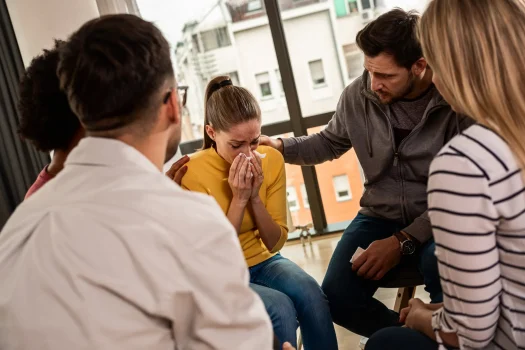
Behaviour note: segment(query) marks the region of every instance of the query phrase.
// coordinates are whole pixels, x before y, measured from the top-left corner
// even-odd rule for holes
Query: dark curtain
[[[30,144],[21,140],[17,133],[19,121],[17,108],[19,81],[24,71],[24,67],[6,4],[5,0],[0,0],[0,230],[16,207],[23,199],[27,190],[36,178],[41,170],[49,161],[49,155],[39,152]]]

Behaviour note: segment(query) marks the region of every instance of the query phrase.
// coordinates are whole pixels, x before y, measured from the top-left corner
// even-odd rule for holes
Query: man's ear
[[[180,108],[179,99],[176,88],[172,88],[170,96],[168,102],[169,108],[172,112],[168,114],[171,121],[176,124],[180,124],[182,111]]]
[[[428,65],[426,59],[422,57],[422,58],[419,59],[412,65],[411,70],[413,75],[418,76],[420,75],[427,69]]]

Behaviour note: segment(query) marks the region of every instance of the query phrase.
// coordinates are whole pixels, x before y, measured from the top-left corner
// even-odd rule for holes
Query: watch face
[[[407,240],[402,243],[402,254],[405,255],[410,255],[414,253],[416,248],[414,242],[410,241],[411,240]]]

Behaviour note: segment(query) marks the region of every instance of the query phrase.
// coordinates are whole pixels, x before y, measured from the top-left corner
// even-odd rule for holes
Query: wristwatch
[[[416,244],[413,240],[409,238],[409,236],[401,232],[397,232],[393,235],[399,240],[400,244],[400,250],[402,255],[411,255],[415,252],[416,248]]]

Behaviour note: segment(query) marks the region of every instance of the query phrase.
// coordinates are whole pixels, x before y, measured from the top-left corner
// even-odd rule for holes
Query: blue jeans
[[[281,343],[288,341],[296,348],[297,338],[296,330],[299,322],[304,344],[305,350],[337,350],[337,340],[330,313],[328,302],[320,287],[316,281],[293,262],[292,262],[278,254],[273,257],[259,264],[249,268],[250,276],[250,286],[261,298],[271,319],[274,331]]]
[[[369,337],[375,332],[383,328],[399,325],[399,315],[372,297],[382,282],[363,279],[353,272],[350,259],[358,247],[365,249],[374,241],[390,237],[394,233],[403,229],[403,225],[394,221],[358,214],[345,231],[333,254],[322,286],[323,290],[329,301],[333,322],[353,332],[363,336]],[[436,258],[434,254],[435,246],[432,239],[421,246],[416,255],[402,258],[401,263],[386,274],[384,279],[390,279],[401,264],[416,264],[424,277],[425,288],[430,294],[433,303],[442,302],[442,294]]]
[[[368,341],[364,350],[396,350],[400,349],[407,350],[438,350],[438,343],[421,333],[411,329],[399,327],[389,327],[391,328],[386,328],[375,333]]]

